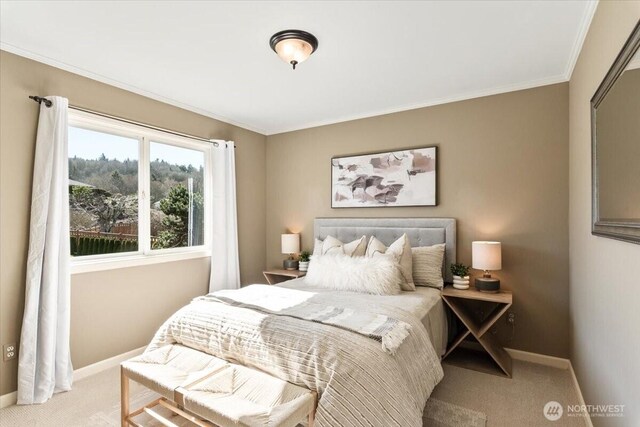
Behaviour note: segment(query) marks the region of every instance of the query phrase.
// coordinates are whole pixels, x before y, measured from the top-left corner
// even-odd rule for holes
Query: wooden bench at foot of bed
[[[153,409],[158,406],[164,407],[173,413],[201,427],[228,426],[271,426],[294,427],[308,417],[309,427],[313,427],[317,398],[316,392],[273,377],[265,373],[231,363],[199,351],[180,345],[168,345],[121,363],[121,417],[122,427],[143,427],[133,419],[144,412],[163,425],[170,427],[178,427],[175,423]],[[163,396],[134,411],[129,410],[129,378]]]

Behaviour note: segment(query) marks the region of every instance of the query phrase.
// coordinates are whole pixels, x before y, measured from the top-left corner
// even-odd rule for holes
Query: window
[[[69,149],[69,194],[71,253],[73,257],[120,252],[134,252],[138,250],[138,237],[139,140],[107,133],[70,126],[68,139]]]
[[[211,200],[209,184],[211,145],[206,143],[99,116],[71,110],[69,120],[69,200],[72,271],[78,272],[209,255],[208,220]]]
[[[204,152],[151,141],[150,146],[150,201],[151,205],[150,216],[152,241],[151,248],[156,249],[202,245],[204,241]]]

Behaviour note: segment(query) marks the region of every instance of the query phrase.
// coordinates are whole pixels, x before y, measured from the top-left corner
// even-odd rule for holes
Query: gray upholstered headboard
[[[314,236],[321,240],[330,235],[344,242],[348,242],[365,235],[369,237],[374,236],[388,246],[405,233],[409,236],[411,247],[426,246],[442,243],[446,245],[443,275],[445,282],[452,283],[452,275],[450,269],[450,265],[456,262],[456,220],[452,218],[316,218],[314,222]]]

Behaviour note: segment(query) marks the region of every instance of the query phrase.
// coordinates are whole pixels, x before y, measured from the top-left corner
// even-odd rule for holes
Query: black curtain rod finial
[[[43,97],[37,96],[29,96],[29,98],[39,103],[40,104],[44,102],[45,106],[47,107],[51,107],[53,102]]]

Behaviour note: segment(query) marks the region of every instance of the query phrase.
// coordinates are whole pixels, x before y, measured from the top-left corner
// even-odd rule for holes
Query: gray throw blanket
[[[398,348],[409,334],[411,326],[404,322],[389,317],[383,314],[349,308],[323,304],[309,301],[315,294],[311,292],[281,288],[268,285],[255,285],[237,290],[218,291],[195,300],[216,301],[227,304],[257,310],[274,315],[289,316],[339,327],[368,337],[381,343],[382,349],[390,354],[394,354]]]

